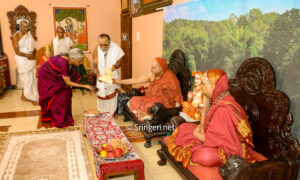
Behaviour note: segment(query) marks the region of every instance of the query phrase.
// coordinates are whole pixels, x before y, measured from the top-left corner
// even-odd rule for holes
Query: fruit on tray
[[[124,154],[128,153],[129,149],[128,150],[128,146],[126,142],[119,139],[113,139],[110,143],[110,144],[113,148],[114,149],[118,148],[122,149],[123,154]]]
[[[113,151],[113,147],[112,146],[108,144],[109,145],[107,145],[104,147],[105,151],[109,152],[112,151]]]
[[[107,153],[108,155],[107,151],[103,150],[100,152],[100,156],[103,157],[107,157]]]
[[[112,151],[107,153],[107,158],[115,158],[115,156],[113,152]]]
[[[122,155],[122,149],[121,148],[118,148],[114,149],[114,155],[117,157],[121,157]]]
[[[97,152],[100,153],[101,153],[101,151],[105,150],[103,146],[101,146],[97,148]]]
[[[106,144],[102,144],[104,145],[98,147],[96,150],[101,157],[108,158],[118,158],[122,156],[124,154],[128,153],[129,149],[128,150],[128,146],[126,142],[119,139],[113,139],[110,143]]]

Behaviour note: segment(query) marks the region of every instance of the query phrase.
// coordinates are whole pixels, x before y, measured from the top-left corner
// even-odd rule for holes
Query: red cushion
[[[222,180],[222,178],[219,173],[218,171],[219,167],[206,167],[199,165],[195,165],[193,166],[189,166],[188,168],[198,179],[205,180]],[[261,154],[249,148],[249,153],[257,159],[257,161],[261,161],[266,160],[268,159]],[[170,138],[170,136],[164,138],[164,143],[167,145]]]
[[[205,180],[222,180],[222,178],[218,171],[219,167],[205,167],[200,165],[196,165],[194,166],[189,166],[188,168],[198,179]]]

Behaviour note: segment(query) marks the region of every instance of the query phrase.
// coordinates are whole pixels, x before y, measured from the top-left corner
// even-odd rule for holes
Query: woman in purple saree
[[[86,88],[91,90],[92,86],[79,84],[71,81],[70,74],[71,76],[70,69],[71,65],[79,66],[82,63],[84,56],[83,52],[77,48],[73,48],[69,54],[69,58],[65,56],[55,56],[51,58],[40,67],[38,73],[38,85],[39,99],[39,103],[41,107],[41,118],[42,122],[51,122],[52,127],[64,127],[74,125],[74,120],[72,116],[72,111],[71,107],[72,103],[72,90],[69,86]]]

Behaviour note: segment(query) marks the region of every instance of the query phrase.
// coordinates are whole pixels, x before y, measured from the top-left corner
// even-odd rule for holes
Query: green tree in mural
[[[277,77],[276,82],[277,88],[281,89],[288,94],[291,99],[293,114],[298,117],[300,113],[293,108],[300,107],[300,70],[299,72],[300,63],[299,59],[300,55],[300,9],[294,9],[288,10],[282,14],[274,12],[263,14],[260,9],[255,8],[243,15],[237,16],[233,13],[226,19],[218,22],[214,21],[178,19],[164,24],[163,51],[163,56],[169,59],[170,55],[175,49],[179,49],[183,50],[188,61],[188,67],[192,70],[200,70],[205,71],[212,68],[220,68],[225,70],[229,77],[233,77],[237,69],[245,59],[252,57],[262,57],[268,60],[274,68]],[[297,135],[300,136],[300,130]]]
[[[59,22],[63,20],[68,17],[70,17],[74,18],[78,21],[80,22],[84,22],[85,20],[85,19],[84,15],[82,11],[78,9],[63,9],[59,11],[55,16],[55,20]]]
[[[276,19],[273,26],[269,31],[269,35],[266,39],[266,42],[264,48],[264,52],[263,56],[268,59],[272,59],[272,63],[277,73],[281,73],[280,72],[284,64],[289,64],[295,59],[294,53],[298,50],[300,43],[300,24],[299,20],[300,18],[300,14],[299,9],[293,9],[287,11]]]

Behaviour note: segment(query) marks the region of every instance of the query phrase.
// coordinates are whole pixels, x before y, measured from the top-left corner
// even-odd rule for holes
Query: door
[[[121,14],[121,47],[125,54],[122,59],[121,74],[121,79],[127,79],[132,77],[132,20],[129,12],[127,12]]]

